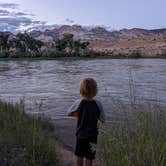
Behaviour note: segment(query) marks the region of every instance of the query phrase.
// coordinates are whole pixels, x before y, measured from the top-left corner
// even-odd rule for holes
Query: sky
[[[7,30],[12,31],[16,31],[30,29],[34,29],[51,28],[57,25],[70,25],[77,24],[85,26],[103,26],[111,30],[116,30],[126,28],[136,28],[153,29],[166,28],[166,20],[165,22],[166,14],[166,9],[165,11],[166,4],[166,0],[0,0],[0,31],[4,31]]]

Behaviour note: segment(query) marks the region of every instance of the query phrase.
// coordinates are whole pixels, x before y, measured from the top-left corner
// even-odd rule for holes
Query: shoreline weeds
[[[98,147],[96,159],[93,166],[105,165],[106,166],[113,165],[122,166],[120,165],[128,166],[131,162],[135,166],[145,165],[145,163],[153,162],[157,166],[164,166],[166,163],[165,156],[166,158],[166,149],[165,142],[166,134],[165,132],[166,126],[165,122],[166,118],[166,111],[161,109],[160,105],[156,105],[150,109],[150,111],[136,109],[133,104],[131,111],[126,114],[125,110],[121,110],[124,116],[122,116],[108,120],[104,126],[100,126],[101,128],[98,141]],[[0,148],[0,166],[4,162],[14,162],[19,166],[20,161],[28,162],[30,165],[41,166],[45,166],[47,162],[49,166],[55,165],[68,166],[75,166],[76,159],[72,149],[68,149],[63,143],[63,141],[70,142],[71,136],[73,134],[69,129],[67,133],[59,133],[58,129],[67,126],[67,124],[63,124],[59,126],[52,122],[51,120],[44,117],[40,117],[32,116],[24,112],[24,105],[23,101],[14,105],[15,104],[5,103],[0,101],[0,146],[5,147],[9,153]],[[20,149],[15,150],[15,144]],[[109,113],[113,113],[111,109]],[[7,161],[3,159],[7,157]],[[156,146],[156,141],[159,144]],[[28,155],[31,159],[27,158]],[[62,136],[64,140],[61,140]],[[72,127],[72,125],[68,127]]]
[[[12,104],[0,101],[0,122],[1,126],[0,127],[0,165],[10,164],[13,163],[19,166],[20,161],[24,166],[26,162],[35,166],[44,166],[45,164],[49,166],[60,166],[58,165],[65,166],[76,166],[76,159],[73,150],[68,148],[60,141],[61,137],[57,134],[58,130],[56,124],[57,123],[52,123],[51,119],[49,119],[42,117],[38,117],[32,116],[24,112],[24,103],[20,101],[20,103]],[[96,161],[94,166],[99,166]],[[5,148],[7,150],[2,150]],[[3,160],[6,158],[8,160]]]
[[[24,102],[22,101],[16,104],[8,103],[0,101],[0,165],[15,165],[20,166],[20,162],[22,166],[30,165],[35,166],[46,166],[44,165],[50,166],[54,165],[55,166],[59,166],[59,162],[58,158],[56,138],[54,135],[52,127],[48,120],[42,117],[37,117],[30,115],[25,112]]]

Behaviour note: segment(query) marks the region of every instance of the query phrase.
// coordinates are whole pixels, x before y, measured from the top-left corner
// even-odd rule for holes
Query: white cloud
[[[47,22],[40,21],[35,19],[34,18],[35,15],[31,13],[22,11],[19,9],[19,5],[18,4],[10,3],[0,3],[0,31],[10,31],[14,33],[17,33],[18,31],[34,29],[34,28],[39,29],[45,29],[43,28],[48,27]]]
[[[2,8],[13,9],[18,9],[19,7],[19,5],[14,3],[0,3],[0,7]]]
[[[66,23],[73,24],[75,21],[69,18],[66,18],[65,21]]]

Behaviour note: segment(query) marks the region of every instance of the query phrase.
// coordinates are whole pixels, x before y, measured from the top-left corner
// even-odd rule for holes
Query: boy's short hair
[[[98,92],[97,87],[97,82],[92,78],[86,78],[80,81],[80,94],[81,96],[86,98],[91,99],[97,95],[97,90]]]

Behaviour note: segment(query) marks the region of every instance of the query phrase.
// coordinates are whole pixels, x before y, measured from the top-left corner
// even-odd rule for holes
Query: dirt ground
[[[59,153],[60,162],[62,166],[76,166],[76,158],[74,154],[75,142],[75,133],[76,121],[75,119],[67,118],[64,119],[54,120],[53,123],[56,129],[55,134],[57,138]],[[101,166],[97,160],[95,161],[94,162],[94,166]]]
[[[63,166],[76,166],[76,158],[73,152],[70,151],[66,149],[62,148],[61,149],[60,153],[62,157],[60,160],[60,161],[62,165]],[[95,160],[93,165],[96,166],[100,166],[98,161],[96,160]]]

